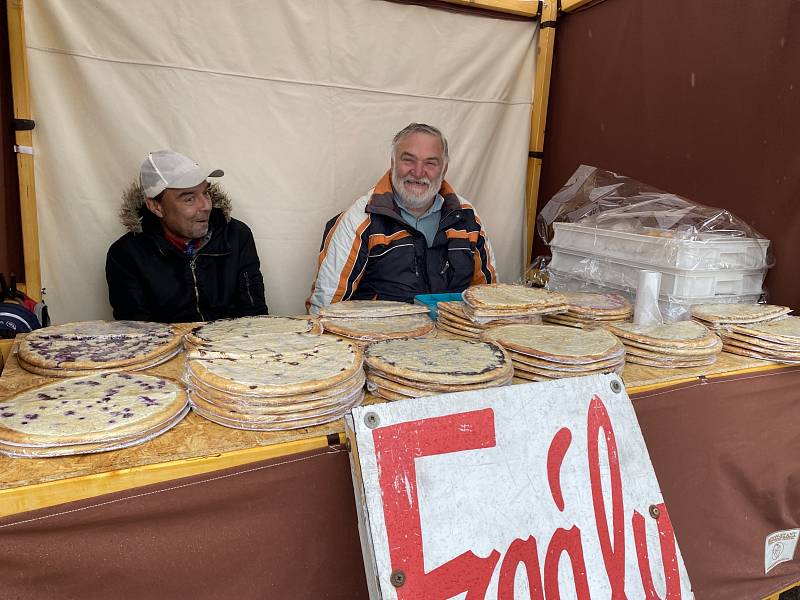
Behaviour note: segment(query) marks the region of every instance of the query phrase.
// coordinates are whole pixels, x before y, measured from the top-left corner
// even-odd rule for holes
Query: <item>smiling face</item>
[[[209,191],[209,183],[205,181],[195,187],[178,189],[170,188],[165,190],[160,200],[146,199],[147,208],[159,218],[163,229],[174,236],[187,240],[201,238],[208,232],[210,214],[212,209],[212,203]]]
[[[402,206],[412,214],[421,215],[432,205],[434,199],[440,188],[447,169],[442,141],[436,136],[425,133],[414,132],[397,141],[392,158],[392,184]]]

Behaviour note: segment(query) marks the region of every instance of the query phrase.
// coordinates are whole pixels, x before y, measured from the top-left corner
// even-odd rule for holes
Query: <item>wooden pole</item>
[[[554,50],[555,30],[558,8],[556,0],[547,0],[543,5],[537,49],[536,66],[531,117],[531,126],[526,191],[525,221],[526,225],[526,245],[524,250],[523,265],[527,266],[531,259],[535,229],[535,221],[539,188],[550,82]]]
[[[505,13],[536,18],[539,13],[539,0],[443,0],[447,3],[462,5]]]
[[[17,159],[19,181],[23,250],[25,272],[24,276],[25,288],[28,295],[37,300],[41,300],[41,280],[38,226],[34,178],[34,166],[32,138],[32,131],[16,131]],[[31,119],[24,17],[23,0],[7,0],[7,10],[14,117],[18,119]]]
[[[567,13],[572,12],[594,1],[595,0],[562,0],[561,5],[561,11]]]

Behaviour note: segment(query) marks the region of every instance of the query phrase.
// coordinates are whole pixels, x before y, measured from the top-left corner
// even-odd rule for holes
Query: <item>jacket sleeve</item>
[[[318,315],[319,309],[330,304],[349,299],[357,289],[368,260],[368,230],[371,220],[370,215],[364,211],[369,194],[359,200],[345,212],[341,214],[327,225],[318,260],[318,268],[310,296],[306,302],[307,312]]]
[[[252,232],[248,226],[240,222],[243,231],[241,244],[239,248],[239,270],[237,280],[238,289],[234,299],[234,305],[231,311],[233,316],[239,317],[246,316],[264,315],[268,314],[268,308],[265,299],[265,288],[263,276],[260,270],[260,262]]]
[[[112,307],[114,318],[118,320],[134,320],[143,321],[152,320],[153,316],[142,289],[139,278],[131,267],[126,264],[124,253],[121,252],[112,245],[107,254],[105,270],[109,293],[109,300]]]
[[[470,285],[489,283],[497,283],[497,278],[493,251],[487,235],[483,227],[479,216],[473,207],[473,211],[476,227],[479,233],[475,245],[473,278]]]

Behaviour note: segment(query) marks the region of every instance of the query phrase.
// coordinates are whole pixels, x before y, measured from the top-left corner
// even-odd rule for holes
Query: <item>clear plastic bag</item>
[[[727,210],[705,206],[612,172],[582,165],[542,210],[537,221],[538,233],[551,247],[552,259],[548,267],[549,287],[555,290],[582,290],[623,292],[634,298],[640,271],[655,270],[662,273],[659,298],[665,322],[688,318],[688,308],[691,304],[714,302],[757,302],[761,298],[763,282],[768,268],[774,264],[769,241],[746,223]]]

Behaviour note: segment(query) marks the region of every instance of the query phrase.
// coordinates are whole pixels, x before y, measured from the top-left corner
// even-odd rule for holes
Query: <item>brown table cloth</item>
[[[633,396],[633,402],[658,480],[665,499],[696,597],[700,600],[764,598],[800,580],[800,549],[796,552],[794,560],[780,564],[765,575],[765,537],[775,531],[800,527],[800,367],[764,373],[757,373],[648,392]]]
[[[367,594],[347,452],[340,446],[324,450],[300,454],[66,504],[0,519],[0,599],[169,599],[173,598],[210,599],[367,599]]]

